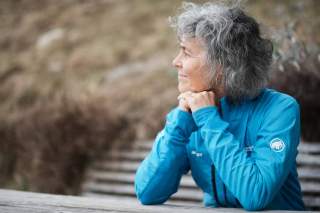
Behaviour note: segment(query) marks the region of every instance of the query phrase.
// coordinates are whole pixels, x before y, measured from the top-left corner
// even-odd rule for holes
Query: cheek
[[[205,90],[208,88],[208,81],[206,73],[206,68],[197,60],[193,60],[189,59],[191,60],[185,62],[183,68],[183,73],[187,75],[187,76],[188,77],[179,79],[179,88],[180,92],[185,90],[189,90],[197,92]]]
[[[209,87],[209,75],[207,74],[207,70],[203,70],[199,69],[196,73],[193,73],[193,75],[190,79],[190,83],[194,89],[194,90],[199,91],[207,90]]]
[[[199,71],[200,68],[199,63],[192,61],[190,61],[186,63],[184,67],[185,69],[185,73],[191,76],[192,76],[196,75]]]

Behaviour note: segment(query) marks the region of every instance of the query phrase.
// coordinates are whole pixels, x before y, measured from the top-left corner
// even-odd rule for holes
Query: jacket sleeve
[[[151,151],[143,161],[136,172],[135,181],[135,192],[141,203],[146,205],[163,203],[170,198],[171,195],[177,191],[182,174],[185,174],[189,171],[190,167],[187,156],[186,149],[186,145],[192,132],[197,128],[190,113],[181,110],[176,108],[167,115],[167,120],[164,129],[157,135]]]
[[[299,107],[296,101],[292,98],[287,97],[277,101],[269,106],[264,114],[262,123],[257,133],[256,141],[251,144],[255,144],[252,154],[249,156],[240,145],[239,141],[228,130],[229,124],[221,119],[216,107],[205,107],[193,113],[194,120],[200,131],[206,148],[218,173],[225,184],[246,210],[260,210],[266,207],[272,200],[283,184],[288,175],[290,169],[294,165],[300,136],[300,122]]]

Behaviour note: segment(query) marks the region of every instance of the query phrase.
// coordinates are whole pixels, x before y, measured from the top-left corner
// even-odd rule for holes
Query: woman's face
[[[206,63],[205,52],[199,40],[193,38],[189,38],[185,39],[183,37],[180,41],[180,50],[178,54],[172,62],[173,66],[177,68],[178,74],[178,88],[181,93],[188,91],[196,92],[200,92],[209,89],[209,82],[208,75],[209,69]]]

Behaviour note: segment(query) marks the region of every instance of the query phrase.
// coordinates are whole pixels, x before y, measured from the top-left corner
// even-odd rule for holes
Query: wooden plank
[[[55,212],[66,213],[81,212],[79,213],[88,212],[148,212],[152,213],[157,212],[162,213],[173,212],[171,213],[198,212],[245,212],[240,209],[210,208],[206,208],[194,206],[189,206],[166,204],[162,205],[144,206],[142,205],[136,200],[119,199],[119,197],[111,198],[95,198],[71,196],[43,194],[41,193],[23,192],[11,190],[0,190],[0,212],[6,212],[25,213],[33,212],[37,213],[42,212]]]
[[[86,191],[91,192],[106,194],[115,194],[122,195],[135,196],[134,186],[132,185],[128,185],[113,183],[112,184],[104,183],[102,184],[94,182],[87,182],[83,187]],[[196,189],[185,189],[181,188],[172,197],[172,199],[186,200],[195,201],[200,201],[202,200],[203,194],[200,190]]]
[[[129,173],[135,173],[139,166],[141,162],[127,161],[112,161],[108,162],[102,161],[97,161],[92,165],[91,169],[97,171],[119,171]],[[191,173],[190,170],[187,174],[188,175],[192,174]]]
[[[301,188],[303,193],[316,194],[319,196],[320,196],[320,183],[312,182],[305,182],[301,181],[300,184],[301,184]]]
[[[151,150],[151,149],[153,145],[154,141],[150,140],[148,141],[139,141],[135,142],[134,147],[135,148],[142,150]]]
[[[94,163],[92,167],[93,169],[102,170],[117,171],[134,172],[135,172],[140,164],[140,162],[132,162],[128,161],[120,162],[122,161],[108,162],[98,161]]]
[[[117,160],[121,160],[136,161],[140,162],[148,155],[149,151],[141,150],[113,150],[112,152],[108,152],[99,159],[99,160],[104,162],[117,159]]]
[[[79,213],[88,212],[137,212],[168,213],[166,212],[175,213],[207,212],[216,213],[231,213],[246,212],[242,209],[228,208],[207,208],[195,206],[190,206],[175,204],[151,205],[147,206],[141,205],[136,199],[119,199],[119,197],[98,198],[80,197],[75,196],[55,195],[27,192],[22,192],[11,190],[0,190],[0,212],[6,212],[25,213],[33,212],[37,213],[44,212],[55,212],[66,213],[81,212]],[[286,212],[299,213],[302,211],[267,211],[271,213],[282,213]]]
[[[100,194],[88,192],[86,192],[80,195],[86,197],[100,198],[104,198],[109,199],[109,198],[114,199],[118,197],[121,200],[125,199],[128,200],[132,200],[136,201],[137,198],[136,197],[128,196],[118,195],[120,196],[114,195]],[[198,202],[191,201],[175,200],[170,199],[164,203],[169,204],[179,205],[188,206],[192,206],[203,207],[202,201],[198,201]]]
[[[301,154],[298,154],[297,158],[298,168],[300,164],[301,165],[319,166],[318,167],[320,166],[320,157],[316,155],[311,155],[305,154],[299,153]]]
[[[25,205],[21,205],[23,206],[0,206],[0,212],[3,213],[46,213],[50,212],[55,213],[70,213],[74,212],[81,213],[96,213],[111,212],[108,210],[89,209],[87,208],[76,208],[76,210],[72,207],[51,207],[45,206],[45,207],[37,205],[38,206]],[[111,211],[114,212],[119,212],[117,211]]]
[[[108,182],[106,181],[123,183],[134,184],[134,180],[135,174],[131,173],[127,173],[119,171],[97,171],[91,170],[93,171],[88,172],[87,177],[88,180],[102,182]],[[180,183],[180,187],[185,188],[197,188],[197,187],[191,175],[183,175]]]
[[[319,180],[320,182],[320,168],[312,167],[314,168],[298,167],[298,171],[299,179],[304,179]]]
[[[320,154],[320,143],[311,143],[303,142],[303,141],[299,144],[298,148],[299,152],[303,153],[316,154]]]
[[[306,206],[307,206],[314,209],[320,210],[320,197],[310,196],[305,195],[304,197],[303,195],[303,200]]]

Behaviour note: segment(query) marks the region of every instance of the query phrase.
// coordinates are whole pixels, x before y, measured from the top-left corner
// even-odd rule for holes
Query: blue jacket
[[[177,192],[181,176],[191,169],[192,177],[204,193],[203,202],[205,206],[218,207],[234,207],[249,210],[273,209],[282,210],[304,210],[300,185],[298,179],[296,161],[297,152],[300,136],[300,119],[299,106],[294,98],[270,89],[264,89],[256,99],[244,101],[236,105],[230,104],[225,97],[221,99],[221,110],[214,106],[204,107],[191,114],[176,108],[168,114],[164,129],[158,133],[151,151],[138,168],[135,178],[135,193],[142,204],[160,204],[169,199],[171,195]]]

